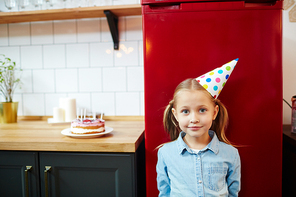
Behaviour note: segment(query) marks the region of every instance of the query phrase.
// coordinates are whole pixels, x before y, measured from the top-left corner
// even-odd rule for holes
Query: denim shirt
[[[156,168],[157,172],[157,185],[159,192],[159,197],[167,196],[176,197],[197,197],[238,196],[240,189],[241,167],[239,154],[237,149],[225,143],[219,141],[214,131],[209,130],[209,134],[212,139],[208,145],[197,153],[189,148],[183,140],[183,138],[187,133],[181,132],[177,140],[163,145],[158,151],[158,159]]]

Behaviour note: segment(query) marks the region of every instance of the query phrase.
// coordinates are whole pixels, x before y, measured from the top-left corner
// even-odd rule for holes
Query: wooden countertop
[[[0,150],[8,150],[41,151],[57,151],[80,152],[135,152],[141,142],[144,138],[144,121],[106,121],[105,125],[114,129],[112,132],[101,137],[83,139],[79,138],[74,138],[62,135],[61,132],[63,129],[70,128],[70,124],[56,125],[47,124],[47,121],[18,121],[18,123],[4,124],[0,124]]]

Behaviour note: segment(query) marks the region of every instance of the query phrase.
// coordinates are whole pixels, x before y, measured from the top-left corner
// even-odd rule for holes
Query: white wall
[[[120,50],[113,50],[113,43],[107,22],[105,18],[66,20],[39,22],[33,22],[9,24],[0,24],[0,54],[5,54],[18,64],[23,70],[22,80],[23,84],[21,89],[17,90],[14,96],[14,100],[19,102],[19,115],[30,116],[30,115],[49,116],[53,114],[53,107],[58,106],[60,97],[72,97],[76,98],[78,108],[85,108],[89,111],[103,112],[107,115],[144,115],[144,88],[143,69],[142,16],[119,17]]]
[[[292,5],[288,10],[284,10],[283,13],[283,95],[284,99],[290,103],[291,105],[291,97],[296,94],[296,22],[289,22],[289,13],[288,13],[296,4]],[[291,122],[291,110],[289,106],[285,103],[283,101],[283,124],[290,124]]]

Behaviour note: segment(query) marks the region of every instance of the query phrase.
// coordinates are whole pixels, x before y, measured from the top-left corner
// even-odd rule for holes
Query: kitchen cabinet
[[[38,156],[38,152],[18,152],[4,151],[0,151],[0,188],[1,196],[6,197],[18,196],[19,197],[31,196],[33,197],[40,196],[39,193],[39,175]]]
[[[30,152],[0,151],[0,187],[2,197],[21,196],[43,197],[52,196],[69,196],[73,197],[88,196],[102,196],[106,197],[119,196],[126,197],[145,196],[143,181],[145,174],[143,166],[139,157],[143,157],[144,149],[143,145],[137,149],[142,154],[124,153],[126,154],[116,153],[79,153],[57,152]]]
[[[69,196],[73,197],[78,196],[131,197],[142,197],[146,196],[145,183],[145,154],[144,121],[106,121],[106,125],[115,129],[110,133],[102,137],[78,139],[65,136],[61,134],[61,130],[65,129],[69,125],[57,125],[53,126],[48,124],[44,121],[19,121],[17,124],[0,124],[0,187],[1,197],[22,196],[38,197]]]
[[[296,170],[295,166],[296,160],[296,134],[292,133],[291,132],[291,125],[284,125],[283,128],[283,156],[282,161],[283,159],[282,168],[282,196],[285,197],[296,196],[296,186],[295,188],[296,182]]]

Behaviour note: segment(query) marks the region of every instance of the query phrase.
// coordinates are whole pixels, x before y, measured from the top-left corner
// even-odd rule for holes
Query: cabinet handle
[[[44,174],[45,180],[45,197],[46,197],[50,196],[48,194],[48,172],[52,170],[50,169],[53,167],[49,166],[45,166]]]
[[[25,183],[26,197],[29,197],[29,190],[28,175],[28,170],[29,172],[32,168],[32,166],[26,166],[25,173]]]

